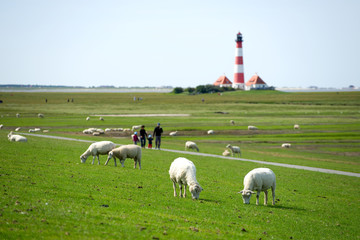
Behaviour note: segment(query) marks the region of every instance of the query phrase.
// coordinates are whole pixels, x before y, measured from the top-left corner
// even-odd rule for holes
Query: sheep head
[[[190,186],[189,190],[190,190],[192,197],[192,199],[197,199],[195,200],[199,199],[199,196],[200,192],[204,189],[199,185],[193,185],[191,186]]]
[[[84,154],[80,156],[81,163],[85,163],[87,159],[87,156]]]
[[[255,194],[255,192],[250,190],[243,190],[237,193],[241,193],[242,195],[244,205],[245,204],[250,204],[250,200],[251,194]]]

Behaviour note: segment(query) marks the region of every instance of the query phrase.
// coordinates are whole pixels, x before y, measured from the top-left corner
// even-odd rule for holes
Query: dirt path
[[[161,149],[161,151],[164,151],[184,154],[193,155],[204,156],[209,157],[220,158],[229,160],[233,160],[249,162],[257,163],[266,165],[270,165],[283,167],[297,169],[312,171],[317,172],[327,173],[334,174],[343,175],[347,176],[360,177],[360,173],[355,173],[335,170],[319,168],[288,164],[280,163],[270,162],[255,160],[240,158],[231,157],[227,157],[219,155],[202,153],[176,150],[166,149]],[[47,138],[63,140],[83,142],[92,143],[96,141],[85,140],[72,138],[55,136],[39,134],[23,133],[21,134],[26,135]],[[157,150],[153,149],[155,150],[153,151],[159,151]]]

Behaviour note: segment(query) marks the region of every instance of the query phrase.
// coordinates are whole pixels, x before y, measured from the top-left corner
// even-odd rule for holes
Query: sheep
[[[21,130],[21,127],[19,127],[14,130],[17,131]]]
[[[36,128],[35,127],[34,132],[40,132],[42,130],[40,128]]]
[[[80,157],[81,163],[85,163],[88,157],[92,154],[93,158],[92,164],[94,164],[95,157],[97,156],[98,160],[98,165],[100,165],[99,155],[104,155],[108,154],[111,150],[115,148],[116,146],[113,142],[109,141],[99,141],[101,142],[96,142],[91,144],[88,148]]]
[[[99,117],[100,122],[101,121],[104,121],[104,118],[103,117]]]
[[[106,127],[105,132],[111,132],[113,130],[109,128],[107,128]]]
[[[189,149],[193,149],[198,151],[196,152],[199,152],[199,148],[197,147],[196,143],[195,143],[191,141],[187,141],[185,144],[185,151]]]
[[[8,134],[8,139],[9,141],[22,142],[27,142],[27,138],[23,136],[19,135],[14,135],[12,131]]]
[[[123,168],[124,166],[124,162],[126,158],[130,158],[134,159],[134,166],[135,170],[138,162],[139,164],[139,169],[141,169],[141,157],[142,153],[141,151],[141,147],[136,145],[130,144],[132,145],[124,145],[119,147],[112,150],[108,153],[108,158],[105,164],[106,165],[107,165],[110,159],[113,158],[114,158],[114,162],[116,167],[117,166],[116,161],[116,157],[117,159],[118,157],[121,164]]]
[[[133,131],[137,130],[141,129],[141,127],[143,125],[134,125],[136,126],[132,126],[131,131],[135,132]]]
[[[169,135],[172,136],[177,136],[178,131],[174,131],[176,132],[170,132]]]
[[[209,130],[208,129],[207,134],[211,135],[209,134],[214,134],[214,131],[213,130]]]
[[[231,146],[229,143],[226,147],[227,149],[228,147],[231,151],[233,157],[236,152],[240,158],[242,154],[241,153],[240,147],[236,146]]]
[[[268,196],[268,192],[267,190],[271,188],[272,192],[272,205],[275,205],[275,195],[276,179],[275,175],[273,171],[267,168],[256,168],[249,172],[244,178],[244,189],[238,193],[242,193],[242,196],[244,204],[249,204],[250,200],[251,194],[255,194],[254,190],[258,191],[257,192],[257,196],[256,205],[259,205],[259,196],[261,191],[265,192],[264,205],[267,205]]]
[[[255,126],[248,126],[248,130],[257,130],[259,129]]]
[[[285,143],[280,146],[283,148],[290,148],[291,146],[291,144],[289,143]]]
[[[3,124],[0,124],[0,129],[4,128],[3,127]]]
[[[92,134],[96,131],[98,130],[95,128],[89,128],[82,131],[84,132],[82,133],[87,134]]]
[[[235,125],[235,121],[234,120],[230,120],[230,124],[233,125]]]
[[[297,124],[294,125],[294,131],[296,129],[300,129],[300,126]]]
[[[89,121],[90,119],[89,115],[86,119],[86,121]]]
[[[18,113],[16,113],[16,118],[20,118],[20,114]]]
[[[221,154],[224,156],[230,156],[231,154],[227,149]]]
[[[49,133],[49,130],[43,130],[43,133]]]
[[[186,197],[186,188],[187,184],[189,186],[189,190],[191,193],[192,199],[199,199],[199,195],[200,193],[203,189],[199,184],[196,179],[196,168],[192,161],[182,157],[179,157],[174,160],[171,165],[169,171],[170,178],[173,182],[174,196],[175,198],[177,196],[176,189],[176,184],[179,184],[180,192],[180,197]],[[183,188],[183,184],[184,186],[184,191]],[[182,191],[183,189],[183,193],[182,195]]]
[[[94,136],[100,136],[100,132],[96,132],[98,131],[94,132],[91,134]]]
[[[41,113],[39,113],[38,116],[38,118],[44,118],[44,115]]]

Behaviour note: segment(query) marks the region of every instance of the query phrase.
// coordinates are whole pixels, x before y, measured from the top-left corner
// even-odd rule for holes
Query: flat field
[[[188,140],[196,142],[201,152],[221,155],[227,144],[241,146],[243,158],[315,167],[360,173],[360,92],[318,93],[286,93],[274,91],[238,92],[187,96],[162,93],[0,93],[0,124],[4,125],[0,133],[0,239],[40,238],[49,239],[190,239],[359,239],[360,235],[358,224],[360,220],[360,178],[270,166],[277,176],[276,205],[263,206],[263,192],[260,198],[260,205],[256,207],[254,195],[250,205],[244,205],[238,192],[243,188],[242,181],[247,172],[256,167],[269,167],[268,165],[145,149],[143,151],[142,170],[133,169],[132,159],[125,160],[125,168],[115,167],[113,161],[104,167],[106,156],[101,156],[101,165],[91,165],[90,157],[85,164],[80,164],[79,156],[87,149],[89,143],[27,136],[28,143],[9,142],[6,135],[17,127],[21,127],[19,134],[27,132],[31,128],[38,127],[49,132],[43,134],[95,141],[110,140],[119,144],[131,144],[130,133],[110,131],[99,137],[82,134],[84,128],[130,128],[134,125],[144,124],[150,134],[158,121],[164,129],[162,148],[167,149],[184,150],[184,143]],[[168,170],[172,161],[179,156],[186,157],[195,163],[197,170],[197,180],[204,189],[198,201],[173,197],[172,183],[169,178]],[[186,117],[145,116],[146,114],[190,114]],[[116,114],[145,114],[139,117],[124,117],[106,116]],[[284,142],[293,144],[289,149],[280,148]],[[257,126],[259,130],[247,131],[247,125]],[[172,131],[178,131],[178,136],[172,138],[168,134]],[[215,131],[215,135],[206,135],[209,128]],[[300,129],[294,131],[293,124],[300,124]],[[103,115],[104,121],[100,121],[96,115]],[[37,113],[43,113],[45,118],[38,118]],[[230,120],[235,120],[235,125],[230,125]],[[134,97],[144,99],[134,101]],[[16,118],[16,113],[20,113],[20,118]]]

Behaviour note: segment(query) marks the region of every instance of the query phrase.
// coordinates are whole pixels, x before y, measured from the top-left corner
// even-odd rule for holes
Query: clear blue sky
[[[245,77],[246,82],[256,71],[269,85],[279,87],[306,87],[310,86],[343,88],[351,85],[360,86],[359,68],[360,58],[360,0],[305,0],[299,1],[285,0],[281,1],[255,0],[226,0],[142,1],[104,0],[100,1],[84,0],[0,0],[0,84],[28,84],[94,86],[104,85],[125,86],[170,86],[193,87],[204,84],[211,84],[224,73],[232,82],[235,56],[235,35],[240,30],[244,40],[243,46]]]

